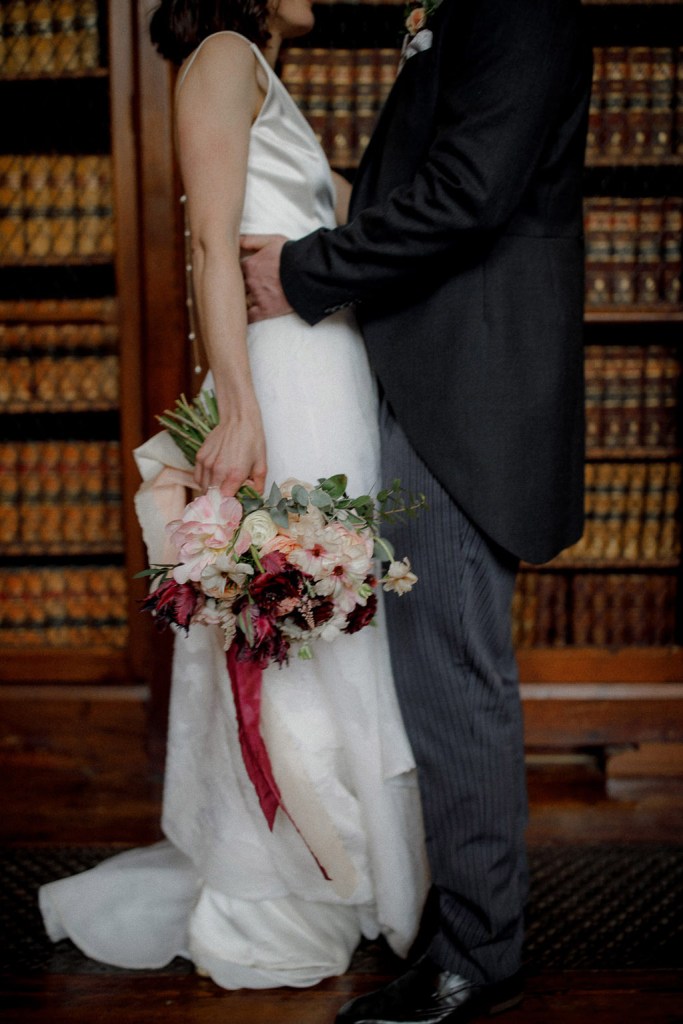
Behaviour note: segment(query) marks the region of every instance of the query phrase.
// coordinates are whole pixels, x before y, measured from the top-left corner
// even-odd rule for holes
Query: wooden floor
[[[135,972],[100,974],[36,975],[0,979],[0,1019],[8,1024],[107,1024],[117,1022],[140,1024],[333,1024],[337,1008],[347,999],[385,981],[380,967],[373,973],[354,973],[305,991],[226,992],[198,976]],[[147,842],[158,838],[160,779],[151,774],[141,752],[109,763],[105,746],[77,759],[64,752],[12,749],[11,745],[0,752],[3,781],[4,810],[0,818],[0,841],[7,843],[70,843]],[[608,783],[590,761],[579,759],[572,762],[529,766],[531,805],[529,844],[657,841],[683,844],[683,777],[676,771],[654,777],[635,777],[627,771],[614,771]],[[683,971],[586,971],[541,972],[529,978],[524,1006],[502,1017],[506,1024],[615,1024],[683,1022]]]

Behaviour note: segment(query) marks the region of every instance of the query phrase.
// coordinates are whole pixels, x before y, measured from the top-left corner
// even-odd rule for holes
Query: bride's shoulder
[[[214,81],[229,77],[233,80],[237,77],[253,74],[256,60],[252,44],[246,37],[231,31],[219,31],[206,37],[186,59],[180,67],[176,88],[176,95],[187,79],[191,70],[194,69],[193,73]]]

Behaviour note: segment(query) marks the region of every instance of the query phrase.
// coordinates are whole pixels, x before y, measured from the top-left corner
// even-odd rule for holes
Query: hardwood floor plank
[[[317,1024],[333,1024],[336,1012],[346,999],[382,984],[383,977],[356,975],[331,980],[313,989],[227,992],[198,977],[166,978],[146,974],[121,972],[116,975],[78,975],[17,978],[4,985],[0,1005],[4,1024],[117,1024]],[[506,1024],[623,1024],[679,1024],[683,1018],[683,971],[644,971],[598,972],[577,971],[540,974],[529,979],[523,1006],[499,1019]]]

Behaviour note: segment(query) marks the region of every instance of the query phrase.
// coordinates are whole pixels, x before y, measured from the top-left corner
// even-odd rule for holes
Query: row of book
[[[633,354],[628,348],[623,356],[597,348],[597,355],[588,354],[586,361],[586,442],[588,451],[608,449],[615,452],[636,449],[676,450],[681,444],[677,393],[680,386],[681,363],[675,354]],[[105,411],[117,408],[119,399],[119,361],[115,355],[75,355],[57,353],[46,356],[0,355],[0,412],[15,413]],[[643,366],[647,367],[647,376],[642,375]]]
[[[0,77],[6,78],[83,73],[97,69],[100,62],[100,43],[97,0],[4,0],[0,7]]]
[[[49,333],[36,337],[45,339],[44,346],[49,347],[51,338],[57,338],[61,325],[76,328],[81,325],[110,328],[116,323],[118,307],[116,297],[104,297],[68,298],[8,298],[0,300],[0,349],[13,347],[21,343],[20,339],[29,336],[34,325],[44,326]],[[92,335],[93,348],[110,343],[112,352],[115,348],[112,336],[99,337]],[[38,339],[36,345],[44,344]],[[69,345],[68,341],[64,340],[63,345]],[[81,335],[86,340],[89,335]],[[13,339],[5,343],[6,338]]]
[[[521,572],[518,577],[512,608],[513,640],[517,648],[581,646],[604,646],[613,647],[634,645],[655,646],[677,643],[676,613],[678,582],[674,574],[616,573],[591,573]]]
[[[586,240],[586,302],[591,307],[679,305],[681,301],[681,277],[683,266],[683,198],[678,197],[636,198],[591,197],[586,199],[584,221]]]
[[[82,353],[104,354],[116,352],[118,339],[117,327],[114,323],[33,322],[14,320],[6,323],[0,322],[0,353],[9,356]],[[80,303],[55,303],[47,303],[46,316],[58,314],[66,306],[72,310],[87,312]],[[30,303],[30,311],[36,314],[41,313],[41,302]],[[0,304],[0,317],[4,312]]]
[[[120,454],[118,442],[39,441],[0,445],[0,543],[4,552],[13,555],[52,555],[116,553],[123,549]]]
[[[116,355],[86,355],[54,354],[39,357],[17,356],[6,357],[0,354],[0,413],[105,411],[117,408],[119,399],[119,361]]]
[[[617,573],[590,573],[521,572],[513,599],[513,640],[517,648],[583,646],[667,645],[676,642],[677,579],[673,574]],[[104,647],[123,648],[127,640],[127,585],[125,569],[110,566],[52,568],[26,568],[0,569],[0,649]]]
[[[610,47],[594,47],[594,77],[589,116],[587,163],[606,158],[617,162],[621,159],[660,158],[683,153],[683,49],[679,46],[655,47]],[[284,50],[281,73],[283,81],[312,126],[332,165],[343,168],[356,166],[366,146],[378,114],[396,77],[399,61],[399,48],[291,48]]]
[[[681,556],[680,494],[681,484],[681,466],[677,459],[665,462],[588,462],[585,467],[585,529],[582,538],[555,559],[556,564],[589,561],[605,562],[654,561],[673,562]]]
[[[614,345],[586,345],[585,356],[586,399],[586,441],[589,455],[592,449],[621,449],[648,448],[673,450],[680,447],[682,442],[678,405],[681,383],[681,353],[677,347],[656,345],[646,346]]]
[[[331,164],[340,169],[356,167],[367,145],[381,108],[396,78],[400,54],[399,48],[360,48],[356,49],[320,48],[305,49],[292,47],[284,51],[281,74],[283,82],[313,129]]]
[[[114,566],[68,566],[56,568],[0,568],[0,649],[110,648],[123,649],[128,641],[127,611],[127,578],[125,569]]]
[[[120,446],[118,441],[86,441],[43,440],[39,441],[7,442],[0,444],[0,494],[5,501],[25,501],[53,499],[84,500],[120,499]]]
[[[120,454],[117,442],[72,442],[43,441],[0,445],[0,542],[12,554],[120,551],[122,546]],[[588,462],[585,467],[586,521],[583,537],[554,560],[557,565],[628,563],[675,564],[681,553],[681,464],[674,459],[666,461],[630,462]]]
[[[117,353],[118,332],[115,323],[53,323],[12,322],[0,325],[0,412],[15,413],[31,412],[104,411],[116,408],[119,400],[119,363]]]
[[[659,158],[683,153],[683,48],[674,46],[660,47],[638,46],[611,46],[594,48],[593,85],[590,104],[587,149],[587,163],[605,156],[618,162],[620,158]]]
[[[46,502],[36,501],[7,506],[3,502],[0,526],[0,543],[4,554],[23,557],[34,556],[116,555],[123,551],[120,503],[92,501],[88,503],[50,500]]]
[[[73,156],[69,155],[6,155],[0,155],[0,264],[14,264],[28,261],[47,262],[70,262],[82,259],[110,259],[114,250],[112,172],[111,157],[98,155]]]

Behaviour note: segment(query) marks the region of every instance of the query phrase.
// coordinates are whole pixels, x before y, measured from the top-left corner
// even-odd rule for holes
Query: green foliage
[[[190,403],[184,394],[178,398],[173,409],[164,411],[157,419],[166,429],[191,465],[195,465],[197,452],[210,432],[218,425],[219,420],[217,403],[214,392],[209,390],[203,390]]]
[[[376,498],[366,494],[352,499],[346,494],[347,478],[345,474],[337,474],[330,477],[318,479],[317,486],[309,490],[301,484],[295,484],[289,499],[283,496],[277,484],[273,484],[268,497],[264,498],[248,485],[243,486],[236,494],[246,514],[261,509],[266,510],[277,526],[287,528],[290,515],[302,515],[310,505],[320,510],[328,521],[336,520],[359,529],[369,528],[375,537],[375,556],[382,561],[392,561],[394,557],[392,546],[379,535],[379,521],[404,521],[426,507],[424,495],[404,492],[398,479],[377,494]],[[177,400],[173,409],[165,411],[158,419],[191,464],[195,465],[197,452],[210,432],[218,425],[219,419],[216,399],[213,391],[203,390],[189,403],[184,394]],[[161,574],[150,569],[137,575],[155,576]]]

